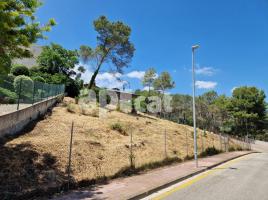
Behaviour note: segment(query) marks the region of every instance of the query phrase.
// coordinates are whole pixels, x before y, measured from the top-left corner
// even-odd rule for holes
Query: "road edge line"
[[[222,162],[217,163],[193,173],[189,174],[185,176],[172,181],[157,187],[149,190],[140,194],[136,195],[132,197],[128,198],[128,200],[138,200],[146,197],[158,191],[169,187],[173,185],[183,181],[197,175],[207,171],[218,166],[235,159],[251,154],[255,153],[259,153],[255,151],[251,151],[253,152],[248,152],[244,154],[235,156],[235,157],[230,158],[226,160],[220,161]]]

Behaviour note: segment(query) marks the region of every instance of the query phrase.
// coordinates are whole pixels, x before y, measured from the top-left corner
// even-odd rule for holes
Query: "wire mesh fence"
[[[65,87],[63,84],[49,84],[32,80],[31,78],[24,76],[20,76],[14,77],[10,75],[6,76],[0,76],[0,115],[11,112],[33,105],[33,104],[53,97],[64,93]]]

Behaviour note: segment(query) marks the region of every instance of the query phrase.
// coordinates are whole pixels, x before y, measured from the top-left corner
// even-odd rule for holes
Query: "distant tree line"
[[[244,136],[248,135],[251,137],[263,140],[267,140],[268,138],[266,131],[268,126],[265,97],[266,98],[264,91],[260,90],[255,87],[249,87],[245,86],[234,89],[231,98],[224,95],[219,95],[214,91],[210,91],[196,97],[196,109],[197,125],[199,128],[217,133],[224,133],[236,136]],[[172,94],[172,112],[165,112],[163,108],[159,116],[173,121],[178,123],[190,125],[192,126],[193,122],[192,109],[192,95]],[[174,84],[171,79],[170,75],[166,72],[157,77],[155,70],[150,67],[145,74],[143,81],[144,86],[147,86],[146,90],[137,90],[136,94],[148,97],[156,95],[165,95],[165,93],[160,91],[173,88]],[[146,99],[143,103],[143,108],[149,103]]]

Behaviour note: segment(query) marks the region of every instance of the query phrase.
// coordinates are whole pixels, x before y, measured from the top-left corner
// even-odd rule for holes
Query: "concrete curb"
[[[167,183],[157,187],[153,189],[148,190],[148,191],[141,194],[136,195],[132,197],[128,198],[128,200],[136,200],[147,197],[148,196],[158,191],[166,188],[170,186],[175,184],[192,177],[194,176],[202,173],[218,166],[230,161],[238,158],[244,156],[255,153],[259,153],[255,151],[251,151],[253,152],[248,152],[244,154],[236,156],[233,157],[210,166],[204,169],[202,169],[198,171],[187,175],[178,179]]]

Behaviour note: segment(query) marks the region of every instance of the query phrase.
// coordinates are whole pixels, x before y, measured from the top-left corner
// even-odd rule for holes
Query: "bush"
[[[30,100],[32,99],[33,87],[33,80],[29,77],[22,75],[15,77],[14,84],[15,92],[18,94],[20,94],[20,97],[25,100]]]
[[[45,83],[46,82],[44,78],[40,76],[36,76],[32,77],[32,79],[33,81]]]
[[[123,135],[125,135],[126,137],[127,133],[123,127],[119,122],[115,122],[117,123],[110,124],[112,125],[110,126],[112,130],[116,130],[117,131]]]
[[[4,88],[0,87],[0,103],[7,103],[12,104],[16,103],[17,97],[16,93]]]
[[[71,113],[75,113],[76,112],[76,108],[75,104],[71,103],[67,105],[67,111]]]
[[[79,96],[80,90],[79,85],[75,80],[71,79],[69,79],[66,83],[65,91],[67,94],[67,96],[75,98],[73,97],[75,97]]]
[[[260,134],[256,135],[256,139],[259,140],[268,142],[268,133],[263,133],[265,134]]]
[[[22,75],[29,76],[30,74],[29,70],[26,66],[18,65],[19,66],[14,66],[12,67],[10,72],[12,72],[10,73],[16,76]]]
[[[210,156],[212,156],[220,153],[222,152],[218,150],[214,147],[208,147],[205,151],[200,154],[201,157]]]
[[[10,74],[4,76],[0,76],[0,87],[7,89],[13,92],[14,92],[14,88],[13,84],[15,77],[14,75]]]
[[[99,117],[99,109],[96,107],[90,107],[89,105],[83,104],[82,104],[80,108],[82,116],[83,115],[95,117]]]

